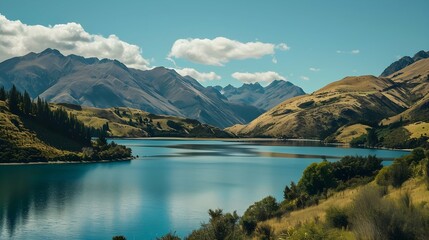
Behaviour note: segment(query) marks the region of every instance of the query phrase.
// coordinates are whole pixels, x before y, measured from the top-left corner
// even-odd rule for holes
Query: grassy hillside
[[[423,141],[418,137],[428,135],[424,127],[429,121],[429,59],[422,59],[384,78],[371,76],[348,77],[328,85],[313,93],[287,100],[246,125],[236,125],[225,129],[237,135],[245,137],[250,136],[289,138],[307,138],[325,140],[325,141],[346,143],[360,141],[366,138],[367,130],[373,128],[378,138],[378,146],[395,147],[414,146],[416,142]]]
[[[286,101],[262,115],[247,125],[236,125],[226,129],[240,136],[262,136],[296,138],[304,138],[325,139],[334,133],[340,128],[346,125],[351,125],[360,123],[365,125],[377,123],[384,118],[389,116],[393,116],[401,112],[408,107],[407,98],[403,93],[405,90],[400,86],[395,86],[394,82],[388,79],[381,78],[377,78],[373,76],[363,76],[359,77],[349,77],[330,84],[316,92],[306,95],[293,98]]]
[[[11,113],[6,106],[5,101],[0,101],[0,159],[4,162],[14,162],[15,158],[26,159],[29,161],[46,161],[49,159],[54,159],[68,156],[70,157],[77,154],[64,147],[62,150],[52,146],[46,142],[42,141],[40,135],[47,135],[52,132],[42,126],[35,124],[29,125],[27,121],[23,121],[19,116]],[[73,141],[64,137],[52,134],[51,136],[57,139],[57,142],[72,143],[68,146],[79,146],[79,143]]]
[[[15,105],[10,103],[17,99],[22,99],[22,95],[13,90],[7,94],[9,95],[8,102],[0,100],[0,163],[52,162],[69,161],[77,162],[86,161],[115,160],[127,158],[131,158],[131,149],[125,147],[114,143],[108,143],[104,137],[103,131],[93,129],[86,126],[77,120],[73,115],[69,115],[62,109],[52,109],[46,102],[38,101],[32,104],[28,97],[28,106],[18,100]],[[97,141],[91,141],[91,131],[95,131],[101,134]],[[81,133],[85,135],[77,136]],[[14,109],[13,113],[10,109]]]
[[[100,128],[108,122],[110,136],[115,137],[200,137],[219,138],[232,137],[234,136],[218,128],[203,124],[196,120],[170,116],[151,114],[147,112],[135,109],[125,107],[109,108],[104,109],[88,107],[82,107],[78,105],[66,104],[54,104],[54,108],[62,107],[67,111],[77,116],[77,118],[89,126],[96,128]]]
[[[316,221],[320,223],[326,222],[326,214],[327,210],[333,207],[342,208],[350,207],[353,203],[353,202],[361,191],[364,191],[366,187],[377,187],[374,182],[365,186],[361,186],[351,189],[349,189],[335,193],[327,199],[322,201],[317,205],[293,211],[279,218],[275,218],[259,223],[259,225],[269,225],[274,231],[275,235],[279,235],[299,226],[306,223],[311,223]],[[420,178],[412,178],[404,183],[401,188],[397,188],[389,187],[384,199],[398,200],[402,197],[404,193],[409,193],[414,205],[422,205],[429,207],[426,203],[429,203],[429,194],[425,180]],[[355,237],[351,231],[344,231],[343,236],[347,239],[355,239]]]

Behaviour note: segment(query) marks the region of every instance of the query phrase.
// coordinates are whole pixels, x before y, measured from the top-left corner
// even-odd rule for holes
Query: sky
[[[390,64],[403,56],[413,55],[420,50],[429,50],[429,19],[427,14],[429,0],[324,0],[275,0],[257,1],[161,0],[152,1],[144,0],[102,0],[86,0],[63,1],[55,0],[0,0],[0,61],[31,52],[39,52],[48,47],[58,49],[64,54],[76,54],[91,57],[118,59],[128,66],[144,70],[159,66],[172,68],[182,75],[189,75],[200,81],[204,86],[215,85],[225,86],[229,84],[237,86],[258,81],[264,86],[276,79],[287,80],[301,87],[309,93],[346,76],[363,75],[378,75]]]

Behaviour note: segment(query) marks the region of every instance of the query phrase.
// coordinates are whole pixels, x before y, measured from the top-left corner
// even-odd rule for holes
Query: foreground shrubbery
[[[345,189],[345,188],[359,185],[367,183],[373,180],[375,176],[382,167],[381,160],[373,156],[362,157],[358,156],[347,156],[336,162],[329,162],[325,160],[319,163],[313,163],[306,168],[298,184],[292,183],[284,188],[284,197],[285,201],[281,205],[287,210],[291,210],[317,204],[321,198],[326,198],[329,191],[336,191]]]
[[[357,239],[426,239],[429,231],[429,210],[426,204],[414,205],[409,192],[403,193],[398,199],[394,200],[385,197],[389,188],[370,185],[363,187],[349,206],[341,208],[332,206],[326,210],[325,221],[315,218],[313,222],[300,223],[293,228],[281,231],[276,236],[273,227],[261,221],[281,216],[291,210],[313,204],[323,197],[327,197],[329,191],[334,191],[354,186],[371,181],[377,176],[376,182],[382,182],[395,186],[412,176],[422,176],[428,179],[429,167],[427,156],[429,156],[428,152],[423,149],[415,149],[411,154],[396,160],[392,165],[381,170],[381,160],[373,156],[363,157],[345,157],[337,162],[324,162],[312,164],[306,168],[298,184],[293,183],[285,188],[283,202],[277,203],[276,199],[270,196],[256,202],[247,209],[241,218],[235,213],[224,213],[220,210],[209,210],[210,220],[185,238],[190,240],[199,239],[205,240],[248,239],[289,239],[293,240],[304,239],[349,239],[353,236]],[[181,239],[170,233],[159,239]]]
[[[428,157],[429,155],[429,151],[422,148],[416,148],[408,155],[397,159],[389,166],[384,168],[380,171],[376,177],[376,183],[382,186],[387,186],[391,185],[394,187],[399,187],[407,180],[411,177],[425,177],[427,180],[429,177],[429,161]]]

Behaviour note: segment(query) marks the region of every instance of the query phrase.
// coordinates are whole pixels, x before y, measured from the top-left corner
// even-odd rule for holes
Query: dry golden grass
[[[415,204],[416,205],[429,203],[429,192],[425,179],[419,178],[412,178],[404,183],[401,188],[393,189],[395,188],[389,188],[389,192],[387,196],[389,198],[394,199],[398,199],[406,192],[410,193],[411,198],[414,205]]]
[[[411,133],[410,139],[411,138],[418,138],[424,136],[429,136],[429,123],[425,122],[415,122],[417,123],[410,124],[404,127]]]
[[[332,196],[327,199],[322,201],[317,205],[294,211],[287,215],[279,219],[271,219],[264,222],[272,226],[276,234],[278,234],[287,229],[292,228],[299,224],[313,222],[315,219],[324,220],[326,211],[330,206],[344,207],[350,204],[355,196],[361,188],[360,187],[353,189],[348,189],[344,191],[336,193]]]
[[[236,125],[226,129],[236,135],[249,136],[261,136],[301,138],[311,138],[318,139],[322,133],[329,130],[330,124],[350,114],[364,115],[366,110],[377,111],[384,111],[391,114],[392,110],[378,103],[377,99],[389,99],[391,102],[404,107],[408,107],[401,88],[390,88],[393,84],[391,80],[369,76],[362,76],[358,77],[348,77],[330,84],[314,93],[296,97],[289,99],[263,114],[248,124],[246,125]],[[361,128],[356,135],[363,131]],[[349,141],[352,139],[348,139],[344,141]]]
[[[340,128],[337,132],[338,134],[335,138],[336,141],[342,143],[350,143],[353,138],[356,138],[362,135],[367,133],[367,131],[366,129],[370,128],[369,126],[361,124],[356,124],[352,125]]]
[[[326,200],[321,201],[317,206],[308,207],[304,209],[293,211],[286,215],[280,218],[276,218],[265,221],[258,224],[269,224],[274,230],[275,234],[279,234],[298,225],[305,223],[310,223],[316,221],[324,221],[327,208],[334,206],[337,207],[346,207],[350,205],[358,193],[363,187],[363,186],[352,189],[348,189],[334,194]],[[413,178],[404,183],[401,188],[394,188],[390,187],[386,198],[397,199],[406,192],[409,192],[412,200],[415,205],[429,203],[429,192],[425,180]],[[345,232],[346,239],[354,239],[352,232]],[[376,185],[373,181],[370,185]]]

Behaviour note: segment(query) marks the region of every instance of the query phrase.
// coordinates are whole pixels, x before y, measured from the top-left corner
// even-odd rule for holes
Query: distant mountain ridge
[[[287,99],[297,96],[304,95],[305,93],[301,88],[287,81],[281,80],[275,80],[265,87],[261,86],[257,81],[256,83],[244,84],[240,87],[236,88],[231,85],[229,85],[224,88],[217,86],[216,87],[230,102],[238,104],[252,105],[253,106],[264,110],[268,110],[282,102]]]
[[[414,56],[413,63],[385,77],[365,76],[347,77],[329,84],[315,92],[289,99],[271,109],[246,125],[236,125],[226,129],[239,136],[256,137],[303,138],[319,139],[329,141],[343,137],[350,139],[361,136],[369,128],[397,122],[404,122],[408,124],[418,122],[429,122],[429,58],[425,58],[425,52],[421,51]]]
[[[234,101],[230,101],[214,87],[204,87],[196,80],[188,76],[183,77],[173,70],[161,67],[145,71],[129,68],[117,60],[90,58],[73,55],[64,56],[56,49],[47,49],[40,53],[30,53],[24,56],[12,58],[0,63],[0,84],[8,89],[14,84],[20,90],[26,90],[32,98],[41,97],[51,102],[61,103],[61,102],[101,108],[116,107],[130,107],[156,114],[163,114],[196,119],[202,122],[223,128],[238,123],[246,123],[252,120],[264,112],[262,104],[244,104]],[[277,93],[278,97],[284,96]]]
[[[422,51],[417,52],[412,58],[408,56],[403,57],[393,63],[384,70],[380,76],[382,77],[386,77],[392,74],[393,73],[398,71],[410,65],[419,60],[429,58],[429,51],[426,52],[422,50]]]

